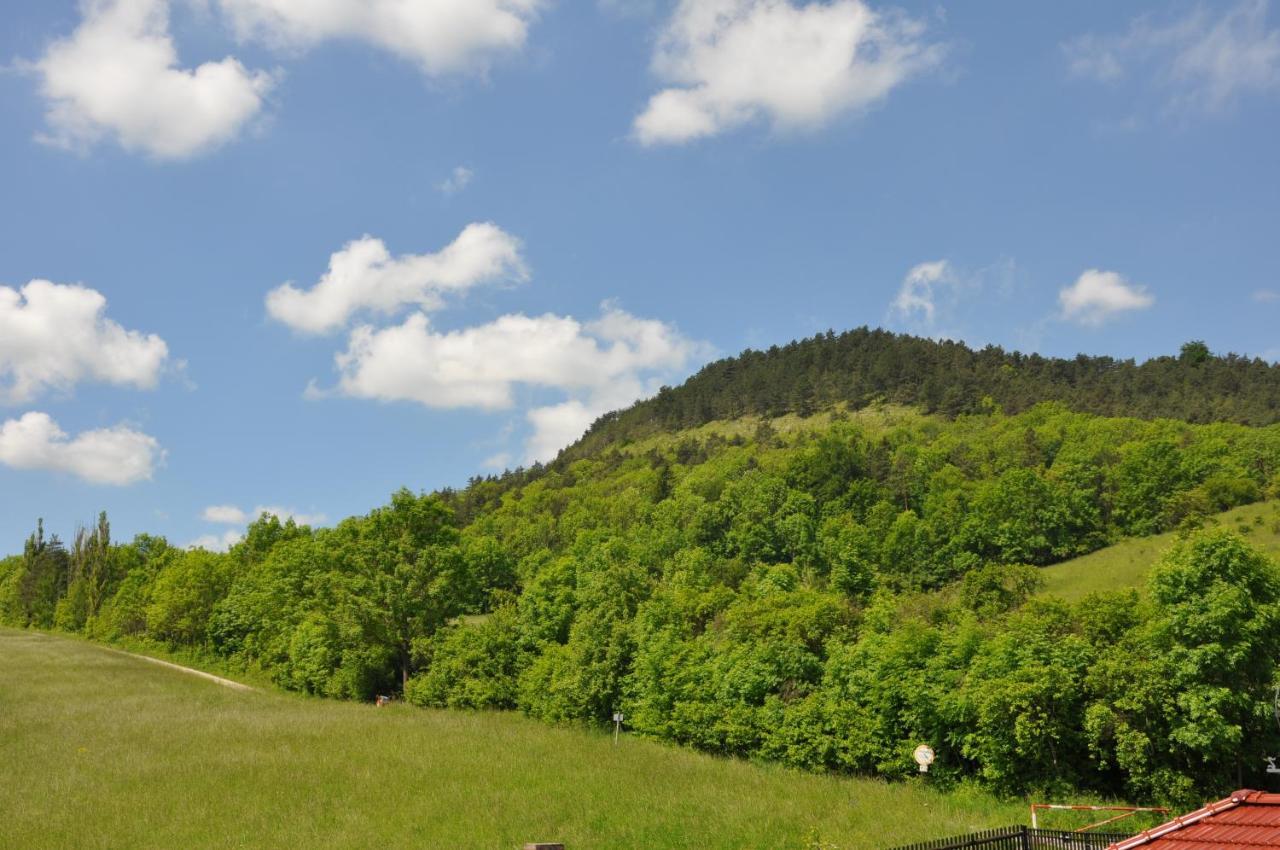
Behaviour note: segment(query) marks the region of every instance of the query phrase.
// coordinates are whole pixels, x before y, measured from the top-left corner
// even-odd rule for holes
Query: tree
[[[226,596],[232,581],[231,560],[227,555],[198,549],[178,553],[160,572],[151,584],[150,603],[146,612],[147,631],[152,636],[175,645],[202,646],[207,643],[210,619],[217,603]]]
[[[1089,709],[1086,726],[1092,746],[1104,764],[1114,764],[1127,773],[1130,792],[1183,804],[1251,779],[1257,780],[1262,757],[1278,742],[1269,708],[1276,659],[1280,656],[1280,568],[1236,534],[1217,530],[1202,532],[1182,541],[1157,565],[1148,582],[1152,605],[1150,618],[1104,655],[1091,677],[1096,699]]]
[[[1180,351],[1179,359],[1182,363],[1193,366],[1199,366],[1209,361],[1212,355],[1207,345],[1202,340],[1195,340],[1182,344]]]
[[[83,629],[90,618],[96,615],[115,577],[112,569],[113,559],[110,541],[110,528],[105,512],[100,512],[96,526],[91,531],[80,526],[75,533],[69,559],[68,585],[65,594],[58,603],[55,621],[59,628],[74,631]]]
[[[49,628],[54,624],[57,603],[66,591],[69,575],[69,556],[56,534],[45,539],[42,519],[37,521],[37,530],[29,537],[24,546],[21,566],[14,581],[14,600],[12,604],[19,625]]]
[[[1076,632],[1070,608],[1062,602],[1036,603],[1011,617],[996,637],[984,644],[970,667],[960,698],[972,720],[970,731],[960,737],[962,754],[980,764],[981,775],[1000,791],[1016,793],[1038,788],[1065,791],[1077,786],[1089,767],[1081,726],[1087,697],[1083,684],[1094,655],[1091,646]]]
[[[347,539],[345,551],[356,572],[354,581],[344,599],[356,618],[365,625],[368,638],[392,652],[401,685],[406,684],[414,668],[412,650],[414,638],[430,635],[465,606],[458,590],[468,585],[463,570],[465,562],[456,546],[458,535],[453,514],[439,496],[431,495],[416,496],[404,488],[392,495],[391,503],[370,513],[366,518],[344,523]]]

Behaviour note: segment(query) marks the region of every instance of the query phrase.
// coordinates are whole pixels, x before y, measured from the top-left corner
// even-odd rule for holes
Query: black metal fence
[[[1132,837],[1128,834],[1082,833],[1031,828],[1026,826],[1013,826],[972,833],[966,835],[901,846],[893,850],[967,850],[971,848],[986,848],[990,850],[1104,850],[1112,844]]]

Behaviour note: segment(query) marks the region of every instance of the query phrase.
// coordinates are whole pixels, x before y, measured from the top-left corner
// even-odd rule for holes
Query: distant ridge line
[[[793,413],[804,417],[840,405],[855,410],[881,403],[919,407],[924,413],[951,416],[992,412],[1018,413],[1042,402],[1057,402],[1076,412],[1108,417],[1165,418],[1197,424],[1229,422],[1258,427],[1280,423],[1280,367],[1257,357],[1213,354],[1202,340],[1188,341],[1177,353],[1143,360],[1080,354],[1070,358],[1026,354],[993,345],[973,349],[962,342],[924,338],[864,326],[837,334],[831,331],[764,350],[747,349],[740,354],[709,363],[677,387],[662,387],[656,395],[600,417],[578,441],[563,450],[551,467],[592,455],[603,448],[658,433],[694,428],[712,421],[752,416],[771,418]]]

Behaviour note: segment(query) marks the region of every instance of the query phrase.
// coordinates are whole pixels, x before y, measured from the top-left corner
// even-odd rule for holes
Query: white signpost
[[[618,738],[621,725],[624,719],[624,714],[621,712],[614,712],[612,718],[615,725],[614,745],[618,744]]]
[[[931,747],[925,744],[921,744],[913,751],[913,757],[918,766],[921,773],[927,773],[930,766],[935,760],[935,752]]]

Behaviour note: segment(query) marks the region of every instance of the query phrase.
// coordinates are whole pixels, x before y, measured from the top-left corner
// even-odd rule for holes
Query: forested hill
[[[65,545],[38,522],[19,555],[0,559],[0,623],[63,630],[106,641],[144,642],[268,676],[287,689],[364,700],[389,692],[426,706],[517,710],[544,721],[601,724],[621,710],[628,731],[717,753],[776,761],[801,768],[900,778],[916,775],[912,749],[927,741],[937,750],[931,784],[977,781],[1003,793],[1058,797],[1076,791],[1189,805],[1265,778],[1263,756],[1280,749],[1270,710],[1280,654],[1280,566],[1251,543],[1258,525],[1203,529],[1219,511],[1280,497],[1280,426],[1277,370],[1259,361],[1213,356],[1200,343],[1141,365],[1104,359],[1051,360],[861,330],[712,364],[682,387],[606,419],[552,464],[438,493],[395,492],[389,503],[326,528],[307,528],[264,513],[228,553],[181,548],[148,534],[114,541],[105,515]],[[1151,568],[1144,593],[1115,592],[1074,602],[1040,596],[1041,568],[1121,540],[1175,530],[1179,542]]]
[[[631,732],[724,754],[779,761],[796,767],[890,777],[913,776],[912,749],[925,740],[938,751],[931,784],[976,780],[1002,792],[1054,797],[1077,790],[1190,804],[1264,777],[1262,756],[1280,749],[1269,709],[1280,650],[1280,568],[1244,536],[1197,528],[1218,510],[1280,496],[1280,427],[1096,417],[1047,402],[1022,413],[944,417],[897,406],[723,422],[604,449],[594,457],[555,464],[517,483],[482,480],[460,493],[395,493],[388,504],[328,528],[311,529],[264,514],[228,553],[179,548],[153,535],[113,541],[106,517],[65,544],[37,524],[20,555],[0,559],[0,621],[198,654],[231,671],[255,670],[296,691],[367,700],[391,692],[430,707],[513,709],[550,722],[603,723],[620,710]],[[1145,595],[1122,592],[1072,603],[1038,597],[1039,566],[1091,552],[1114,540],[1172,529],[1190,535],[1153,568]]]
[[[957,341],[938,341],[864,327],[838,334],[830,332],[763,351],[752,350],[711,363],[678,388],[664,388],[655,397],[602,417],[579,442],[566,451],[567,458],[585,457],[609,443],[755,414],[773,417],[792,412],[803,416],[841,401],[854,410],[879,401],[916,406],[928,413],[951,415],[981,412],[993,403],[1007,413],[1018,413],[1042,401],[1058,401],[1077,411],[1099,415],[1265,425],[1280,421],[1280,366],[1232,354],[1216,357],[1200,342],[1186,343],[1178,356],[1163,356],[1141,362],[1084,354],[1069,360],[1008,351],[993,345],[977,351]]]

